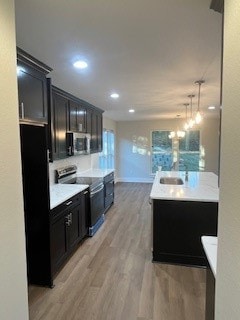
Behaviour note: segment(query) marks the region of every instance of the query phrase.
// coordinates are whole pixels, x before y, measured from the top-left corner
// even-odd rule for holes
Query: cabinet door
[[[79,105],[77,109],[77,128],[78,132],[82,132],[85,133],[86,131],[86,109],[83,107]]]
[[[98,152],[101,152],[102,150],[102,130],[103,132],[102,127],[102,115],[103,114],[99,113],[97,115],[97,148]]]
[[[106,177],[105,176],[106,181],[104,185],[105,185],[105,199],[104,204],[105,210],[109,208],[110,206],[114,201],[114,175],[112,172],[111,174]]]
[[[66,134],[68,128],[67,123],[67,115],[68,103],[68,99],[61,95],[53,91],[53,97],[52,95],[53,105],[52,119],[53,123],[52,125],[53,129],[52,131],[53,139],[53,158],[54,160],[67,158]]]
[[[97,152],[98,148],[98,133],[97,129],[98,123],[98,117],[96,113],[94,112],[92,112],[91,115],[91,153]]]
[[[77,103],[73,101],[69,101],[69,130],[75,132],[77,132],[77,113],[78,107]]]
[[[62,215],[52,224],[51,233],[51,253],[52,267],[53,273],[55,273],[64,260],[67,254],[67,243],[66,222],[66,216]]]
[[[105,196],[107,196],[113,193],[114,191],[114,174],[113,172],[111,173],[104,178],[105,190]]]
[[[79,205],[75,207],[68,213],[68,214],[66,218],[67,220],[67,247],[70,252],[80,240],[79,223],[80,211],[80,207]]]
[[[88,234],[89,220],[89,192],[90,191],[86,190],[82,192],[80,199],[80,217],[79,222],[80,238],[82,239]]]
[[[69,127],[70,131],[77,132],[86,132],[86,111],[84,107],[74,101],[69,100]]]
[[[19,113],[20,119],[38,121],[36,122],[48,123],[47,114],[47,88],[46,79],[45,75],[29,66],[21,62],[18,62],[17,76],[18,80],[18,86],[19,108]]]
[[[86,132],[90,134],[91,134],[91,130],[92,122],[91,124],[92,118],[92,111],[90,109],[86,109]]]
[[[92,111],[91,116],[91,153],[100,152],[102,151],[102,115],[101,113],[96,111]]]

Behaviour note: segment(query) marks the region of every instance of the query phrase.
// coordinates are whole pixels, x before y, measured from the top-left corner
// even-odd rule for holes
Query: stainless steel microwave
[[[75,132],[67,132],[66,134],[67,154],[67,155],[71,156],[75,155],[79,155],[90,154],[90,134],[79,133]]]

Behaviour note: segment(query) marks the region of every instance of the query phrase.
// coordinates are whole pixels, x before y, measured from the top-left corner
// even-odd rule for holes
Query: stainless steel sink
[[[177,177],[161,177],[160,180],[160,184],[176,185],[181,185],[183,184],[183,180],[181,178]]]

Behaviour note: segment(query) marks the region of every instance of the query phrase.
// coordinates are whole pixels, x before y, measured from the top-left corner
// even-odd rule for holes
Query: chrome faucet
[[[174,160],[171,166],[171,171],[175,171],[176,169],[177,162],[175,161]]]
[[[184,164],[186,170],[185,173],[185,181],[188,181],[188,175],[189,177],[188,172],[188,165]]]

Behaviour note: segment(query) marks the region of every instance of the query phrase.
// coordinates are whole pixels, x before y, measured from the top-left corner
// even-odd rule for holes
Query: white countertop
[[[115,171],[113,170],[115,169],[88,169],[90,170],[83,171],[79,171],[77,172],[77,176],[82,177],[96,177],[103,178],[109,174]]]
[[[161,171],[156,173],[150,196],[151,199],[174,200],[190,201],[219,202],[218,176],[211,172],[192,172],[192,171],[188,173],[188,181],[185,181],[185,171]],[[160,184],[160,177],[179,177],[183,180],[184,184],[182,185],[174,185]]]
[[[63,202],[67,200],[73,196],[89,187],[88,185],[76,184],[55,184],[51,186],[50,187],[50,209],[52,209],[54,208]]]
[[[202,236],[201,239],[203,246],[205,252],[209,263],[212,271],[215,277],[216,277],[217,261],[217,245],[218,241],[217,237],[211,236]]]

